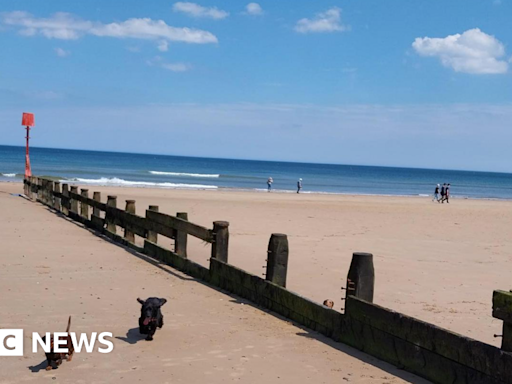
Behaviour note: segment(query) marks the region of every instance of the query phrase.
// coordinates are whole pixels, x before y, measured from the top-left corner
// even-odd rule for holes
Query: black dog
[[[139,298],[136,299],[142,305],[141,312],[141,316],[139,319],[139,332],[142,334],[147,334],[146,340],[153,340],[153,336],[156,332],[156,328],[162,328],[163,324],[163,316],[160,309],[167,301],[166,299],[158,298],[149,298],[145,301]]]

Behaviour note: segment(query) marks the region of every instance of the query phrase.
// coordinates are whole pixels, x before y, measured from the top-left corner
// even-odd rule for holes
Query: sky
[[[21,112],[35,112],[36,123],[31,142],[33,146],[211,157],[512,172],[512,0],[445,0],[419,1],[345,0],[341,1],[265,0],[254,2],[239,0],[204,0],[191,2],[118,0],[16,0],[0,0],[0,145],[24,145],[24,132],[21,126]]]

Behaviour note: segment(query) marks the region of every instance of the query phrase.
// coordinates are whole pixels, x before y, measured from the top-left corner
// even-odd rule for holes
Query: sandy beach
[[[225,294],[163,265],[155,265],[139,255],[98,237],[75,223],[57,216],[41,205],[10,194],[18,192],[21,185],[2,183],[0,187],[0,230],[4,252],[1,258],[0,289],[3,294],[0,304],[0,328],[23,328],[25,332],[25,357],[0,357],[0,384],[12,384],[22,382],[105,383],[120,382],[127,383],[150,382],[167,383],[223,383],[227,382],[270,383],[350,382],[361,383],[427,383],[425,381],[357,351],[254,307],[250,303]],[[106,356],[97,352],[76,354],[72,362],[64,362],[58,370],[45,371],[46,363],[42,352],[36,355],[30,353],[31,332],[64,331],[68,315],[73,315],[71,332],[113,332],[114,351]],[[145,342],[138,333],[137,323],[140,307],[135,298],[149,296],[165,297],[169,301],[163,308],[166,323],[151,342]],[[153,199],[152,194],[169,191],[117,190],[121,193],[149,193],[148,198]]]
[[[261,193],[249,192],[178,190],[135,188],[118,188],[89,186],[90,193],[101,190],[103,202],[108,194],[117,195],[120,208],[125,199],[136,199],[137,214],[143,215],[149,205],[158,205],[164,213],[188,212],[190,220],[210,228],[214,220],[230,221],[230,263],[260,276],[264,271],[267,245],[271,232],[288,234],[290,249],[288,288],[320,302],[327,298],[334,300],[337,311],[343,307],[341,288],[344,284],[353,251],[373,252],[376,275],[375,302],[379,304],[487,343],[499,346],[501,341],[492,335],[501,333],[502,322],[491,317],[491,298],[493,289],[510,289],[511,280],[512,242],[509,234],[512,217],[512,202],[506,201],[453,199],[450,204],[433,203],[429,198],[422,198]],[[194,239],[189,239],[189,257],[206,266],[210,249]],[[1,189],[20,193],[22,185],[4,182]]]

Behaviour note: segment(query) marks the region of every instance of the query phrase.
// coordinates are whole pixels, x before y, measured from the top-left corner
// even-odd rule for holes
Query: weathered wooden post
[[[44,190],[43,188],[44,180],[40,178],[38,178],[38,200],[42,203],[44,203]]]
[[[131,214],[135,214],[136,212],[135,200],[126,200],[126,206],[125,210],[126,212]],[[127,225],[126,224],[124,238],[128,241],[132,243],[136,242],[135,241],[135,236],[133,232],[129,230],[129,226]]]
[[[346,294],[348,296],[354,296],[373,303],[375,277],[374,275],[373,254],[357,252],[352,254],[353,255],[347,279]]]
[[[54,207],[57,211],[61,211],[61,198],[57,196],[54,196]],[[56,193],[60,193],[61,191],[60,186],[60,182],[56,181],[55,183],[54,181],[54,192]]]
[[[286,286],[287,269],[288,263],[289,249],[287,235],[275,233],[271,235],[268,247],[268,252],[266,275],[266,280],[270,281],[285,288]]]
[[[50,200],[49,193],[49,182],[47,179],[43,179],[42,181],[43,191],[43,200],[44,204],[49,205]]]
[[[26,189],[25,194],[31,201],[32,199],[32,176],[30,176],[25,179],[27,183],[26,185]]]
[[[46,189],[45,187],[46,193],[46,204],[51,207],[55,206],[54,205],[53,200],[54,202],[53,189],[53,182],[50,180],[46,180]]]
[[[228,262],[228,255],[229,233],[229,223],[225,221],[215,221],[213,224],[213,241],[212,248],[211,257],[226,263]]]
[[[183,231],[178,231],[176,232],[175,243],[175,253],[176,253],[181,256],[186,258],[187,256],[187,233]],[[178,212],[177,215],[178,218],[188,221],[188,213],[184,212]]]
[[[156,244],[158,239],[157,233],[152,231],[148,231],[147,234],[147,240]],[[150,211],[158,212],[159,211],[159,207],[155,205],[150,205],[148,209]],[[147,217],[147,212],[146,214],[146,219]]]
[[[105,216],[105,220],[107,224],[107,230],[112,233],[116,234],[116,226],[111,214],[109,214],[109,208],[117,208],[117,196],[109,195],[108,194],[107,201],[107,211]]]
[[[38,189],[38,199],[41,203],[45,202],[42,200],[44,199],[43,194],[44,194],[43,185],[43,181],[42,179],[38,177],[37,181]]]
[[[30,197],[33,201],[37,199],[37,178],[33,176],[30,177],[31,185],[31,191]]]
[[[93,193],[93,200],[97,202],[101,202],[101,193],[96,191],[94,192]],[[93,208],[93,212],[92,214],[97,217],[100,217],[100,209],[95,206]]]
[[[89,205],[86,203],[82,201],[81,204],[81,216],[86,219],[88,219],[89,215]],[[88,189],[81,189],[81,196],[85,198],[88,198]]]
[[[73,213],[78,214],[78,200],[76,200],[73,196],[73,194],[78,194],[78,187],[76,186],[71,186],[70,191],[70,211]]]
[[[63,198],[61,199],[62,213],[67,216],[69,213],[70,204],[69,197],[69,185],[65,182],[62,186],[62,194]]]
[[[508,292],[499,290],[493,291],[493,309],[492,316],[499,319],[503,321],[502,345],[501,348],[504,351],[508,352],[512,352],[512,291]],[[501,335],[495,335],[496,338]]]
[[[48,203],[47,190],[47,184],[48,184],[46,179],[41,179],[41,181],[42,199],[41,199],[43,204],[47,204]]]

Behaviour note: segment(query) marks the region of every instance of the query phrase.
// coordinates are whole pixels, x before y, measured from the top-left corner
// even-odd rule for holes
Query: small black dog
[[[71,316],[69,316],[68,323],[66,331],[67,335],[66,337],[63,336],[59,338],[59,341],[66,341],[65,345],[60,346],[68,349],[68,353],[59,353],[55,352],[54,347],[55,340],[52,334],[50,341],[50,352],[45,353],[47,360],[47,365],[46,370],[53,370],[53,364],[55,364],[57,368],[61,365],[64,358],[67,358],[67,362],[71,362],[73,357],[74,349],[71,337],[69,333],[71,322]],[[41,338],[44,343],[46,343],[46,335]]]
[[[141,312],[141,316],[139,319],[139,332],[142,334],[147,334],[146,340],[153,340],[153,336],[156,332],[156,328],[162,328],[163,324],[163,316],[160,309],[167,301],[166,299],[152,297],[144,301],[138,297],[137,300],[142,305]]]

